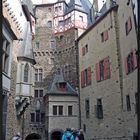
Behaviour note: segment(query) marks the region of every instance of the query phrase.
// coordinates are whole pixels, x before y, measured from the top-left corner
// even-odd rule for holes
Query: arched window
[[[30,65],[26,64],[24,70],[24,82],[28,82],[28,76],[29,66]]]

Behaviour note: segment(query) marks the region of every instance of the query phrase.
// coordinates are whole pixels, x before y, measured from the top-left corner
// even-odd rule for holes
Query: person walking
[[[82,128],[81,130],[80,128],[79,133],[80,140],[84,140],[84,136]]]
[[[70,128],[67,128],[65,132],[63,133],[62,138],[61,140],[74,140],[74,137],[72,133]]]

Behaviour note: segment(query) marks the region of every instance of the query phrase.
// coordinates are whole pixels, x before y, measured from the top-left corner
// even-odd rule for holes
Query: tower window
[[[48,21],[47,23],[47,27],[52,28],[52,21]]]
[[[126,95],[126,99],[127,111],[131,111],[131,107],[130,96],[128,95]]]
[[[26,64],[24,70],[24,82],[28,82],[28,76],[29,66],[30,65]]]

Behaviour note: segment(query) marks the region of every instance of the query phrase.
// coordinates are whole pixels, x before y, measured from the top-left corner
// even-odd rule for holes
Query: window
[[[64,26],[64,22],[63,21],[59,21],[59,26]]]
[[[24,82],[28,82],[28,76],[29,66],[30,65],[26,64],[24,70]]]
[[[10,49],[10,45],[9,41],[4,38],[3,39],[2,55],[2,64],[3,72],[8,73],[9,63]]]
[[[73,115],[72,111],[73,107],[74,106],[68,106],[68,116],[69,116]]]
[[[35,122],[35,113],[31,113],[31,122]]]
[[[90,112],[90,106],[89,99],[85,99],[85,108],[86,114],[86,118],[89,118]]]
[[[57,106],[53,106],[53,115],[57,115]]]
[[[37,112],[33,113],[30,114],[31,118],[31,123],[40,123],[40,122],[44,123],[45,121],[45,113],[43,112],[35,111]]]
[[[109,57],[107,57],[103,60],[102,60],[98,63],[96,63],[96,80],[97,82],[111,78],[110,77],[110,68]]]
[[[59,111],[59,115],[63,115],[63,106],[58,106]]]
[[[56,44],[55,40],[51,40],[50,43],[50,47],[51,49],[55,49],[56,48]]]
[[[58,12],[58,7],[55,7],[55,12]]]
[[[97,99],[97,113],[96,111],[97,115],[98,120],[99,119],[103,119],[103,113],[102,100],[101,99]]]
[[[36,46],[35,44],[36,49],[39,49],[40,45],[39,42],[36,42]]]
[[[131,108],[130,97],[129,95],[126,95],[126,101],[127,111],[131,111]]]
[[[86,132],[86,124],[83,124],[83,131]]]
[[[49,7],[48,10],[50,13],[52,11],[51,7]]]
[[[83,16],[79,16],[79,20],[82,21],[83,21]]]
[[[88,67],[88,68],[81,72],[81,86],[82,88],[86,86],[91,85],[91,67]]]
[[[35,69],[35,82],[42,82],[43,78],[43,72],[42,68],[38,68],[40,69]]]
[[[109,36],[108,35],[108,31],[107,30],[101,33],[101,41],[103,42],[107,40],[108,40]]]
[[[67,87],[67,86],[66,82],[61,82],[59,83],[58,84],[59,87],[57,88],[61,91],[66,91]]]
[[[36,98],[43,97],[43,90],[41,89],[39,90],[35,90],[35,96]]]
[[[131,17],[129,17],[125,24],[126,35],[128,35],[132,28],[132,26]]]
[[[137,57],[138,57],[136,53],[136,50],[134,49],[133,48],[132,52],[130,52],[126,58],[125,63],[125,68],[126,74],[129,74],[133,72],[137,67]]]
[[[88,51],[88,45],[87,44],[83,47],[82,48],[82,56],[84,56]]]
[[[47,23],[47,27],[52,28],[52,21],[48,21]]]

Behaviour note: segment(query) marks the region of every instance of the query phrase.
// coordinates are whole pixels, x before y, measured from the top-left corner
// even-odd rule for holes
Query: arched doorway
[[[61,140],[62,134],[60,131],[54,131],[51,135],[51,140]]]
[[[33,133],[31,134],[30,134],[24,139],[27,140],[41,140],[41,136],[39,134]]]

